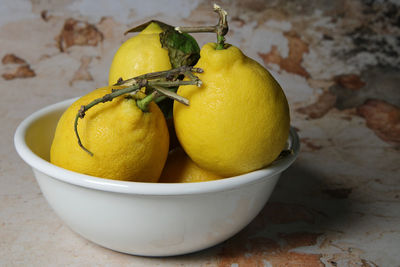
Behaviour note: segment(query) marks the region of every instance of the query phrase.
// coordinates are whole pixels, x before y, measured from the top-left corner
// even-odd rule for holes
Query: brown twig
[[[79,146],[91,156],[94,154],[84,146],[81,141],[78,130],[78,120],[84,118],[88,110],[100,103],[105,103],[111,101],[115,98],[125,94],[135,95],[139,92],[141,88],[145,87],[151,90],[150,95],[136,101],[137,105],[142,111],[146,112],[148,104],[158,95],[170,98],[187,105],[190,104],[188,100],[169,90],[166,88],[184,85],[194,85],[201,86],[201,80],[192,73],[201,73],[204,71],[199,68],[194,68],[187,66],[183,66],[178,68],[165,71],[149,73],[125,80],[119,79],[115,85],[124,85],[129,87],[118,89],[112,89],[112,92],[94,100],[86,105],[82,105],[78,111],[74,123],[74,129]],[[186,75],[190,80],[177,80],[178,75]],[[176,78],[171,79],[172,76]]]
[[[220,50],[224,49],[225,41],[225,37],[224,37],[227,33],[229,29],[227,19],[227,12],[218,5],[216,4],[215,3],[213,7],[215,12],[219,14],[219,20],[217,25],[211,26],[181,26],[175,27],[175,30],[181,33],[196,33],[209,32],[213,32],[217,34],[217,43],[216,50]]]

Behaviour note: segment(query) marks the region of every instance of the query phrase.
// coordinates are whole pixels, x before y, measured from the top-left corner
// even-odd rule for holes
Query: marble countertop
[[[302,144],[300,156],[294,165],[283,174],[269,202],[253,222],[236,236],[217,246],[194,254],[164,258],[146,258],[117,253],[98,246],[80,237],[65,226],[46,203],[30,169],[17,155],[13,146],[13,134],[18,124],[28,115],[44,106],[86,93],[107,83],[109,65],[115,51],[125,39],[123,32],[129,28],[155,18],[173,25],[195,25],[214,24],[217,19],[211,8],[212,1],[136,1],[120,0],[116,1],[64,0],[56,1],[34,0],[3,0],[0,7],[0,88],[1,94],[0,121],[0,266],[7,266],[252,266],[400,266],[400,93],[399,89],[400,43],[400,10],[398,1],[363,1],[359,0],[327,1],[263,1],[259,0],[231,1],[219,1],[229,14],[230,31],[227,39],[270,70],[283,87],[291,107],[292,125],[298,130]],[[197,34],[200,45],[212,41],[216,38],[209,34]]]

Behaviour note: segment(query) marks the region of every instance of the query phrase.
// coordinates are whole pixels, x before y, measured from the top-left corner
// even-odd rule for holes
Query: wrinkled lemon
[[[180,147],[177,147],[169,153],[167,160],[160,178],[159,182],[164,183],[179,183],[200,182],[216,180],[223,178],[220,176],[203,169],[198,166],[185,154],[184,150]]]
[[[109,93],[116,86],[100,88],[95,90],[76,101],[64,112],[58,123],[50,152],[50,161],[57,166],[70,170],[99,177],[120,180],[146,182],[157,182],[161,173],[167,157],[169,144],[169,135],[164,116],[156,104],[152,101],[148,107],[148,112],[144,112],[138,108],[135,99],[124,96],[120,96],[109,102],[98,104],[86,112],[86,116],[78,122],[78,131],[83,145],[95,155],[91,156],[78,145],[73,126],[76,114],[82,105],[86,105],[92,101]]]
[[[115,84],[119,78],[126,79],[132,78],[144,74],[152,72],[167,70],[171,69],[171,64],[167,49],[163,48],[160,41],[160,33],[163,31],[159,25],[153,22],[137,35],[130,38],[121,45],[114,56],[109,72],[109,85]]]
[[[259,169],[269,164],[276,159],[285,146],[289,131],[290,121],[288,104],[284,93],[279,84],[263,66],[243,54],[237,47],[226,45],[226,49],[216,50],[216,44],[210,43],[201,48],[200,59],[195,66],[203,69],[204,73],[198,75],[203,84],[200,88],[196,86],[181,86],[178,90],[178,94],[190,100],[190,106],[185,106],[175,101],[173,110],[174,122],[177,136],[184,149],[193,161],[201,167],[212,172],[225,177],[238,175]]]

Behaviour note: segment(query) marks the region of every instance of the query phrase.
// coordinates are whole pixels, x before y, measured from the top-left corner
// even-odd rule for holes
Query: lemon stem
[[[224,36],[218,35],[217,36],[217,44],[215,49],[218,50],[223,50],[225,45],[225,40]]]
[[[216,4],[215,3],[213,7],[215,12],[219,14],[219,20],[217,25],[213,26],[199,26],[185,27],[183,26],[175,27],[175,30],[181,33],[194,33],[209,32],[213,32],[217,34],[217,43],[216,50],[221,50],[225,48],[225,37],[224,37],[227,33],[229,29],[227,19],[227,12],[218,5]]]
[[[154,99],[157,95],[158,94],[157,91],[155,91],[145,97],[136,101],[138,107],[144,112],[148,112],[148,106]]]
[[[184,66],[166,71],[155,72],[146,74],[125,80],[120,79],[115,85],[128,86],[121,89],[112,89],[112,92],[92,101],[89,104],[81,106],[76,115],[74,123],[74,131],[76,135],[79,146],[91,156],[95,155],[83,145],[78,130],[78,123],[79,119],[83,119],[85,116],[87,111],[98,104],[108,102],[119,96],[127,94],[134,95],[138,93],[141,88],[145,87],[151,91],[151,93],[142,99],[136,101],[137,105],[143,112],[147,112],[149,103],[155,99],[159,95],[173,99],[186,105],[189,105],[189,101],[185,98],[180,96],[172,91],[168,90],[169,87],[174,87],[184,85],[194,85],[201,86],[201,80],[192,73],[201,73],[204,71],[199,68],[195,68],[188,66]],[[182,75],[184,75],[190,79],[184,81],[177,78]]]

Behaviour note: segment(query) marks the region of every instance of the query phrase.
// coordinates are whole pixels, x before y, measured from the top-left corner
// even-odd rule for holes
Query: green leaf
[[[125,34],[135,32],[139,32],[145,29],[149,24],[153,22],[158,24],[161,28],[164,31],[160,33],[160,41],[163,48],[167,49],[170,61],[172,68],[175,68],[187,65],[188,66],[194,66],[200,58],[200,50],[199,46],[194,38],[190,35],[186,33],[180,33],[172,26],[157,20],[152,20],[147,22],[133,28],[125,32]],[[166,118],[172,118],[173,100],[165,97],[163,97],[162,101],[157,101],[158,105],[163,112]],[[174,88],[173,92],[176,92],[177,88]]]
[[[124,33],[127,34],[133,32],[140,32],[144,30],[148,25],[154,22],[160,26],[163,31],[160,35],[160,40],[162,47],[168,50],[170,60],[172,68],[175,68],[186,65],[190,66],[194,66],[197,62],[200,57],[200,49],[195,39],[190,35],[186,33],[180,33],[176,31],[174,27],[163,22],[156,20],[152,20],[132,28]]]
[[[188,66],[194,66],[200,58],[200,49],[196,41],[193,37],[186,33],[181,33],[177,32],[174,28],[169,28],[160,33],[160,40],[163,48],[167,48],[172,68],[175,68],[187,65]],[[167,98],[158,103],[158,104],[167,119],[172,117],[173,103],[175,102],[171,99]]]
[[[169,56],[172,68],[176,68],[184,65],[193,66],[196,64],[200,57],[200,49],[196,41],[193,37],[186,33],[181,33],[177,32],[174,28],[168,28],[163,31],[160,35],[160,40],[163,48],[168,49]]]

